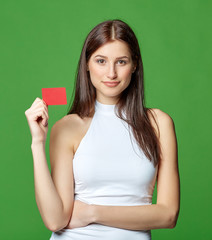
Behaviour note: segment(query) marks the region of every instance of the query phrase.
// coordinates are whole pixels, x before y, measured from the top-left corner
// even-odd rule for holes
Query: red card
[[[63,105],[67,104],[66,91],[67,90],[63,87],[59,88],[42,88],[42,97],[44,101],[47,105]]]

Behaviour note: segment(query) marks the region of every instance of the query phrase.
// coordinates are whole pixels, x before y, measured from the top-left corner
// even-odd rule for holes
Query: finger
[[[30,108],[33,112],[34,111],[40,107],[43,106],[42,101],[38,99],[37,101],[36,99],[35,103],[34,101]]]
[[[46,103],[41,100],[39,101],[38,101],[34,104],[35,105],[30,108],[35,111],[36,110],[39,108],[43,107],[46,111],[47,112],[48,112],[48,108],[46,104]]]
[[[39,110],[34,112],[33,113],[31,117],[32,120],[37,121],[38,119],[39,118],[40,118],[41,116],[42,120],[47,120],[47,118],[45,112],[43,110]]]
[[[37,112],[37,110],[41,110],[39,109],[44,108],[47,113],[48,116],[48,108],[44,102],[39,98],[36,98],[34,102],[32,103],[31,107],[26,110],[25,113],[26,116],[29,117],[33,114],[31,113]]]
[[[45,104],[43,105],[46,112],[48,113],[48,105]]]
[[[37,120],[40,116],[42,118],[42,122],[44,126],[47,124],[48,124],[48,114],[44,111],[46,110],[40,109],[42,110],[38,110],[33,113],[32,118],[34,121],[38,121]]]
[[[33,111],[32,110],[33,114],[35,113],[39,113],[37,112],[43,111],[45,114],[47,119],[49,119],[48,110],[47,111],[46,107],[42,106],[38,108]]]
[[[43,109],[43,110],[45,117],[42,121],[43,125],[46,126],[48,125],[48,121],[49,117],[47,112],[45,112],[47,111]]]
[[[36,105],[37,103],[41,101],[41,99],[37,97],[32,104],[31,107]]]
[[[39,109],[45,109],[45,110],[48,114],[48,107],[43,103],[41,102],[36,105],[36,110]]]

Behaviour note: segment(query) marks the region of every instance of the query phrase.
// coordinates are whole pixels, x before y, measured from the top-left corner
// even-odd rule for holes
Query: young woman
[[[177,153],[177,144],[173,120],[168,114],[160,110],[145,107],[144,99],[143,66],[138,42],[132,29],[123,21],[117,19],[100,23],[89,33],[84,43],[78,66],[77,73],[75,95],[72,106],[68,114],[54,124],[51,130],[49,147],[51,168],[51,176],[46,162],[45,147],[46,137],[48,129],[48,107],[42,99],[36,98],[31,107],[25,112],[32,136],[32,142],[31,147],[33,156],[34,168],[35,196],[39,211],[46,227],[52,231],[51,240],[56,239],[68,240],[121,239],[146,240],[151,238],[151,229],[168,228],[175,227],[179,213],[180,197],[180,190]],[[152,205],[152,195],[157,180],[157,203]]]

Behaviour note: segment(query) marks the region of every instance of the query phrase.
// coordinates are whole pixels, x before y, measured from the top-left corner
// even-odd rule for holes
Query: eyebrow
[[[115,59],[120,59],[125,58],[129,59],[130,58],[126,56],[122,56]],[[101,55],[97,55],[94,57],[98,57],[107,58],[106,56]]]

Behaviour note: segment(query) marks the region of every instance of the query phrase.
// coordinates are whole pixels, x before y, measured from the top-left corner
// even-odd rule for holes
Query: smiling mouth
[[[121,82],[102,82],[107,86],[112,87],[116,86]]]

